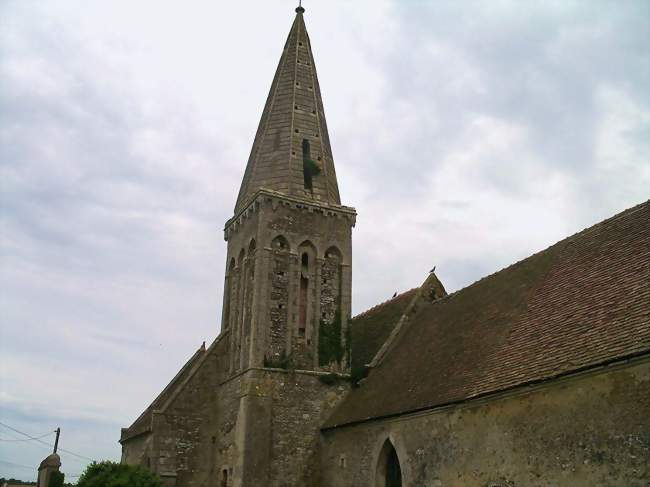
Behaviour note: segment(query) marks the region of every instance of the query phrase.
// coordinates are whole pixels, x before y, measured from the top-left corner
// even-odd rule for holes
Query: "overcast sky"
[[[204,340],[211,342],[219,332],[225,254],[222,227],[230,216],[268,89],[293,18],[295,1],[62,1],[0,0],[0,308],[1,312],[0,421],[35,436],[62,426],[61,447],[91,458],[120,459],[119,432],[134,420]],[[306,16],[322,89],[343,204],[356,207],[359,214],[354,234],[353,311],[357,313],[421,283],[432,265],[449,291],[457,290],[588,226],[647,199],[650,194],[650,1],[471,1],[306,0]],[[31,479],[48,448],[34,442],[7,442],[21,436],[0,425],[0,475]],[[78,475],[86,461],[62,453],[63,471]]]

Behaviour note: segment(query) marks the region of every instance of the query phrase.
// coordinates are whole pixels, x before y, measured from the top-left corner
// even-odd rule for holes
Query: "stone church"
[[[421,285],[351,319],[352,230],[356,217],[356,209],[342,205],[313,54],[303,18],[304,9],[299,7],[281,56],[259,124],[232,217],[224,225],[227,254],[221,333],[209,347],[202,345],[140,417],[121,432],[122,462],[142,465],[160,475],[167,487],[222,487],[569,486],[648,486],[650,478],[650,201],[627,210],[450,295],[432,272]]]

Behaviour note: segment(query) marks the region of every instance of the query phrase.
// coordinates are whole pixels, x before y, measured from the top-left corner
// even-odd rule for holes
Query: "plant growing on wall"
[[[319,341],[318,345],[319,351],[319,366],[325,366],[335,361],[340,364],[344,353],[343,345],[341,341],[341,315],[340,310],[337,310],[331,323],[321,320],[319,330]]]
[[[317,162],[309,158],[304,158],[303,161],[303,168],[311,177],[319,175],[321,171],[321,169]]]
[[[57,471],[53,471],[55,472],[52,472],[49,480],[48,487],[63,487],[64,485],[64,481],[65,475],[61,472]]]

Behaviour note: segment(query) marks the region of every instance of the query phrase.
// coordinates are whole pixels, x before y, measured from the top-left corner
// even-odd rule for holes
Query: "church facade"
[[[341,203],[322,99],[302,7],[298,7],[260,121],[233,214],[223,228],[228,250],[220,335],[208,348],[203,344],[141,416],[121,432],[122,462],[145,466],[160,475],[167,487],[302,486],[373,486],[647,485],[650,478],[650,315],[650,202],[643,203],[450,295],[432,272],[421,285],[351,319],[352,232],[357,211]]]

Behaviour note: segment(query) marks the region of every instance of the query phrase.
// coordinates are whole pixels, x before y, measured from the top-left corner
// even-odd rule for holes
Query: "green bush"
[[[65,477],[63,473],[58,471],[54,471],[51,475],[49,480],[48,487],[63,487],[64,483],[64,477]]]
[[[316,162],[311,159],[307,158],[304,158],[303,163],[303,170],[311,176],[316,176],[320,174],[321,170],[320,166]]]
[[[345,351],[341,342],[341,312],[337,310],[332,322],[328,323],[323,320],[320,321],[320,328],[318,348],[319,348],[319,366],[326,366],[333,362],[341,363]]]
[[[79,479],[76,487],[162,487],[162,482],[159,477],[140,466],[127,465],[109,461],[103,461],[98,463],[94,462],[88,466]]]

